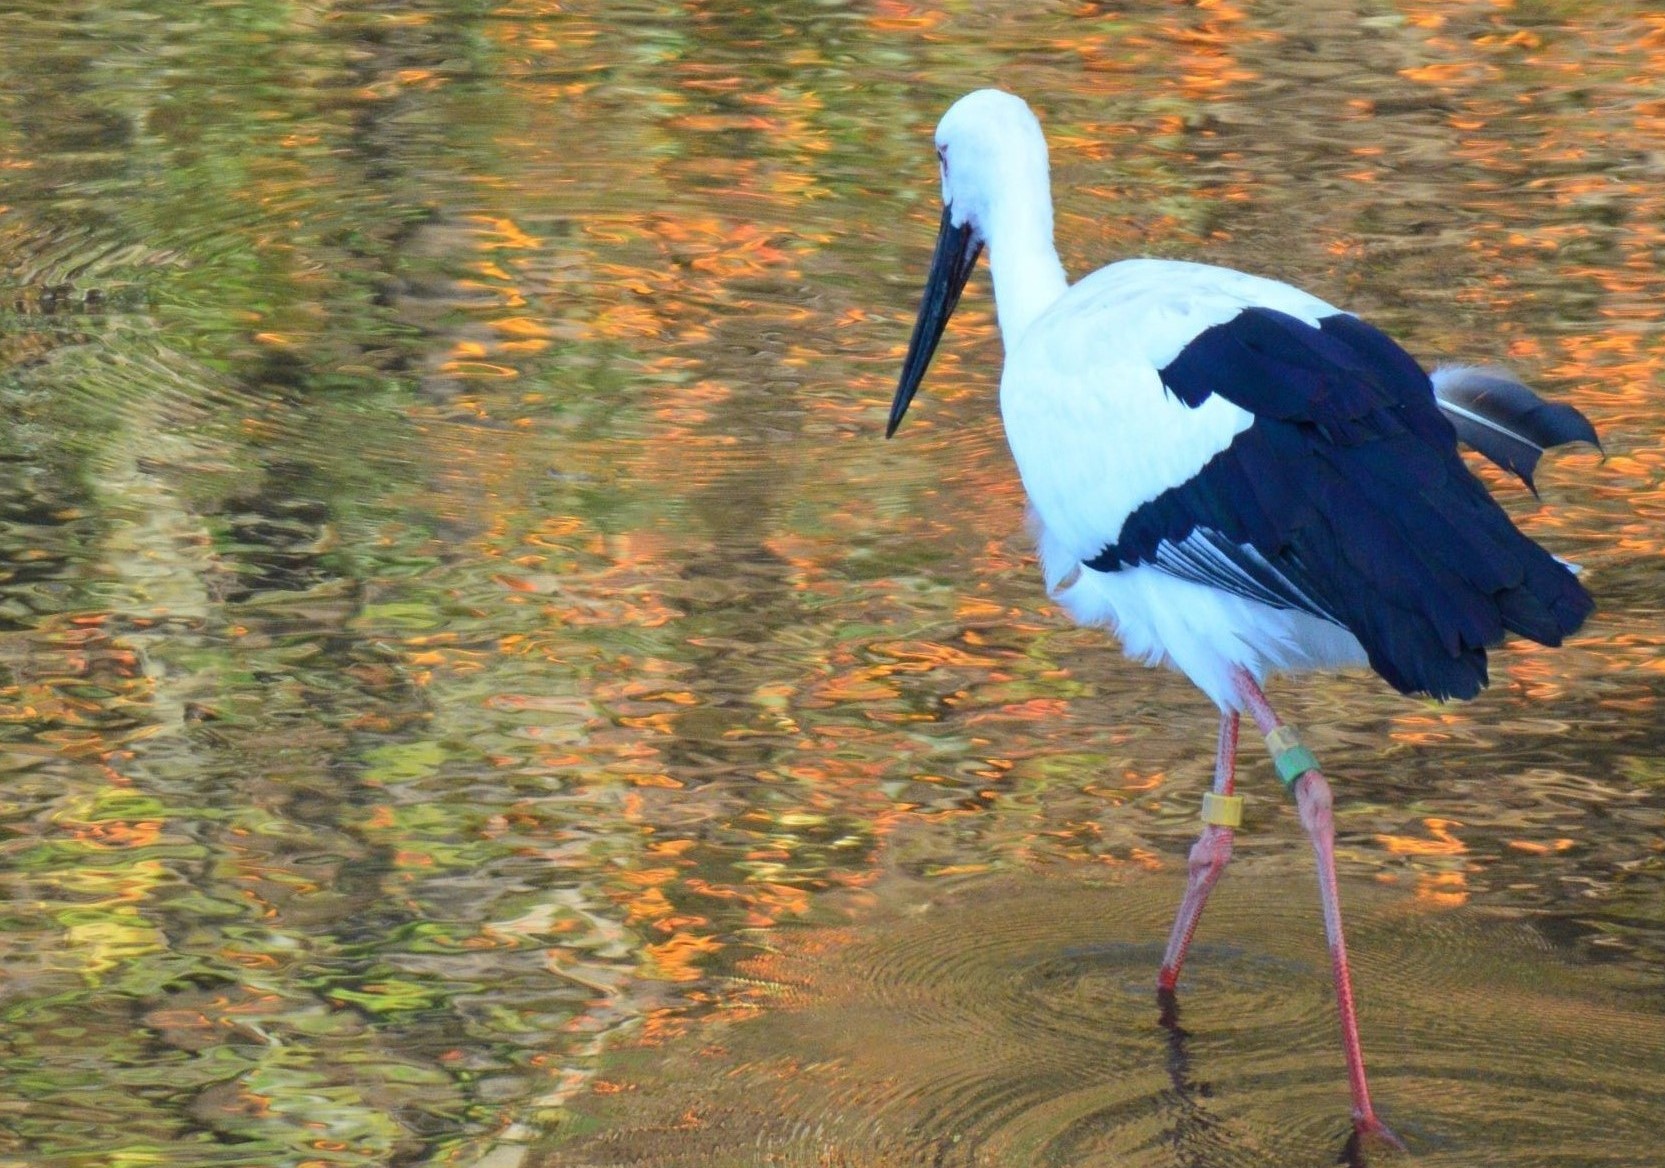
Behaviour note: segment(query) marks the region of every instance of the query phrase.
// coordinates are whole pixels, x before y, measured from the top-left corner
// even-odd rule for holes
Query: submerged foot
[[[1374,1114],[1363,1117],[1354,1117],[1354,1132],[1349,1136],[1338,1162],[1353,1168],[1360,1168],[1369,1163],[1370,1152],[1388,1149],[1402,1153],[1409,1151],[1403,1141]]]
[[[1174,1034],[1184,1037],[1188,1035],[1179,1025],[1179,1015],[1177,995],[1172,984],[1159,980],[1157,999],[1159,1010],[1159,1025]]]

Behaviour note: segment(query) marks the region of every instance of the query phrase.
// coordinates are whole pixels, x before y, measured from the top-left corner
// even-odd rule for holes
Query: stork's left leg
[[[1313,756],[1293,736],[1272,709],[1260,687],[1246,671],[1239,670],[1233,675],[1241,701],[1272,749],[1280,774],[1292,788],[1303,827],[1310,839],[1317,858],[1322,909],[1329,946],[1352,1097],[1355,1135],[1378,1137],[1401,1149],[1404,1146],[1376,1116],[1370,1098],[1358,1028],[1340,909],[1334,850],[1334,833],[1331,791]]]
[[[1220,800],[1233,800],[1239,715],[1235,710],[1221,713],[1212,802],[1205,797],[1205,828],[1190,852],[1188,885],[1174,924],[1159,973],[1158,994],[1172,995],[1184,960],[1208,896],[1232,855],[1234,820],[1210,817],[1207,810]]]

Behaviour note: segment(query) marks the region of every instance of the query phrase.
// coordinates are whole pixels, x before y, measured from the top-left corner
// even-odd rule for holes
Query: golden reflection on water
[[[252,36],[193,15],[192,34],[29,16],[45,56],[20,60],[32,116],[0,124],[0,269],[11,296],[0,487],[0,754],[7,763],[9,1079],[0,1154],[60,1162],[303,1163],[719,1162],[739,1146],[798,1162],[952,1162],[958,1130],[992,1162],[1283,1162],[1330,1154],[1343,1110],[1304,842],[1260,763],[1245,772],[1249,824],[1187,988],[1185,1050],[1153,1024],[1149,987],[1209,771],[1214,715],[1183,680],[1124,663],[1099,633],[1072,629],[1042,597],[993,403],[999,345],[985,282],[975,281],[905,431],[879,439],[936,215],[929,127],[958,92],[995,79],[1034,100],[1052,140],[1061,250],[1075,273],[1132,252],[1203,258],[1289,278],[1382,322],[1424,360],[1502,361],[1594,418],[1608,453],[1556,453],[1540,472],[1541,504],[1499,474],[1487,479],[1526,528],[1586,568],[1601,611],[1568,647],[1500,652],[1490,695],[1467,707],[1407,701],[1362,676],[1284,685],[1276,695],[1333,770],[1368,1043],[1388,1113],[1433,1162],[1623,1161],[1660,1094],[1662,1027],[1650,993],[1665,955],[1658,680],[1662,671],[1660,363],[1664,21],[1642,6],[1065,4],[992,9],[879,0],[847,5],[507,4],[488,15],[345,13]],[[105,63],[133,52],[178,62],[167,103]]]

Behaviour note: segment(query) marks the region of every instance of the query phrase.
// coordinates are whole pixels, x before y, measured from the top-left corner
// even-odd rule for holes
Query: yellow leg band
[[[1236,828],[1241,825],[1243,801],[1242,796],[1232,795],[1223,795],[1210,791],[1203,794],[1201,818],[1205,824],[1230,828]]]
[[[1273,762],[1282,782],[1289,788],[1303,774],[1310,770],[1319,770],[1319,765],[1315,756],[1301,741],[1295,727],[1284,724],[1264,737]]]

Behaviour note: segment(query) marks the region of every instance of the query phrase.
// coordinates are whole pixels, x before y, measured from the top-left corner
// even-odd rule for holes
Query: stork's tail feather
[[[1564,403],[1546,401],[1507,372],[1493,368],[1453,366],[1436,369],[1431,375],[1435,396],[1442,411],[1455,428],[1459,439],[1501,467],[1517,475],[1536,494],[1532,476],[1545,449],[1582,440],[1602,449],[1595,428],[1579,410]]]

